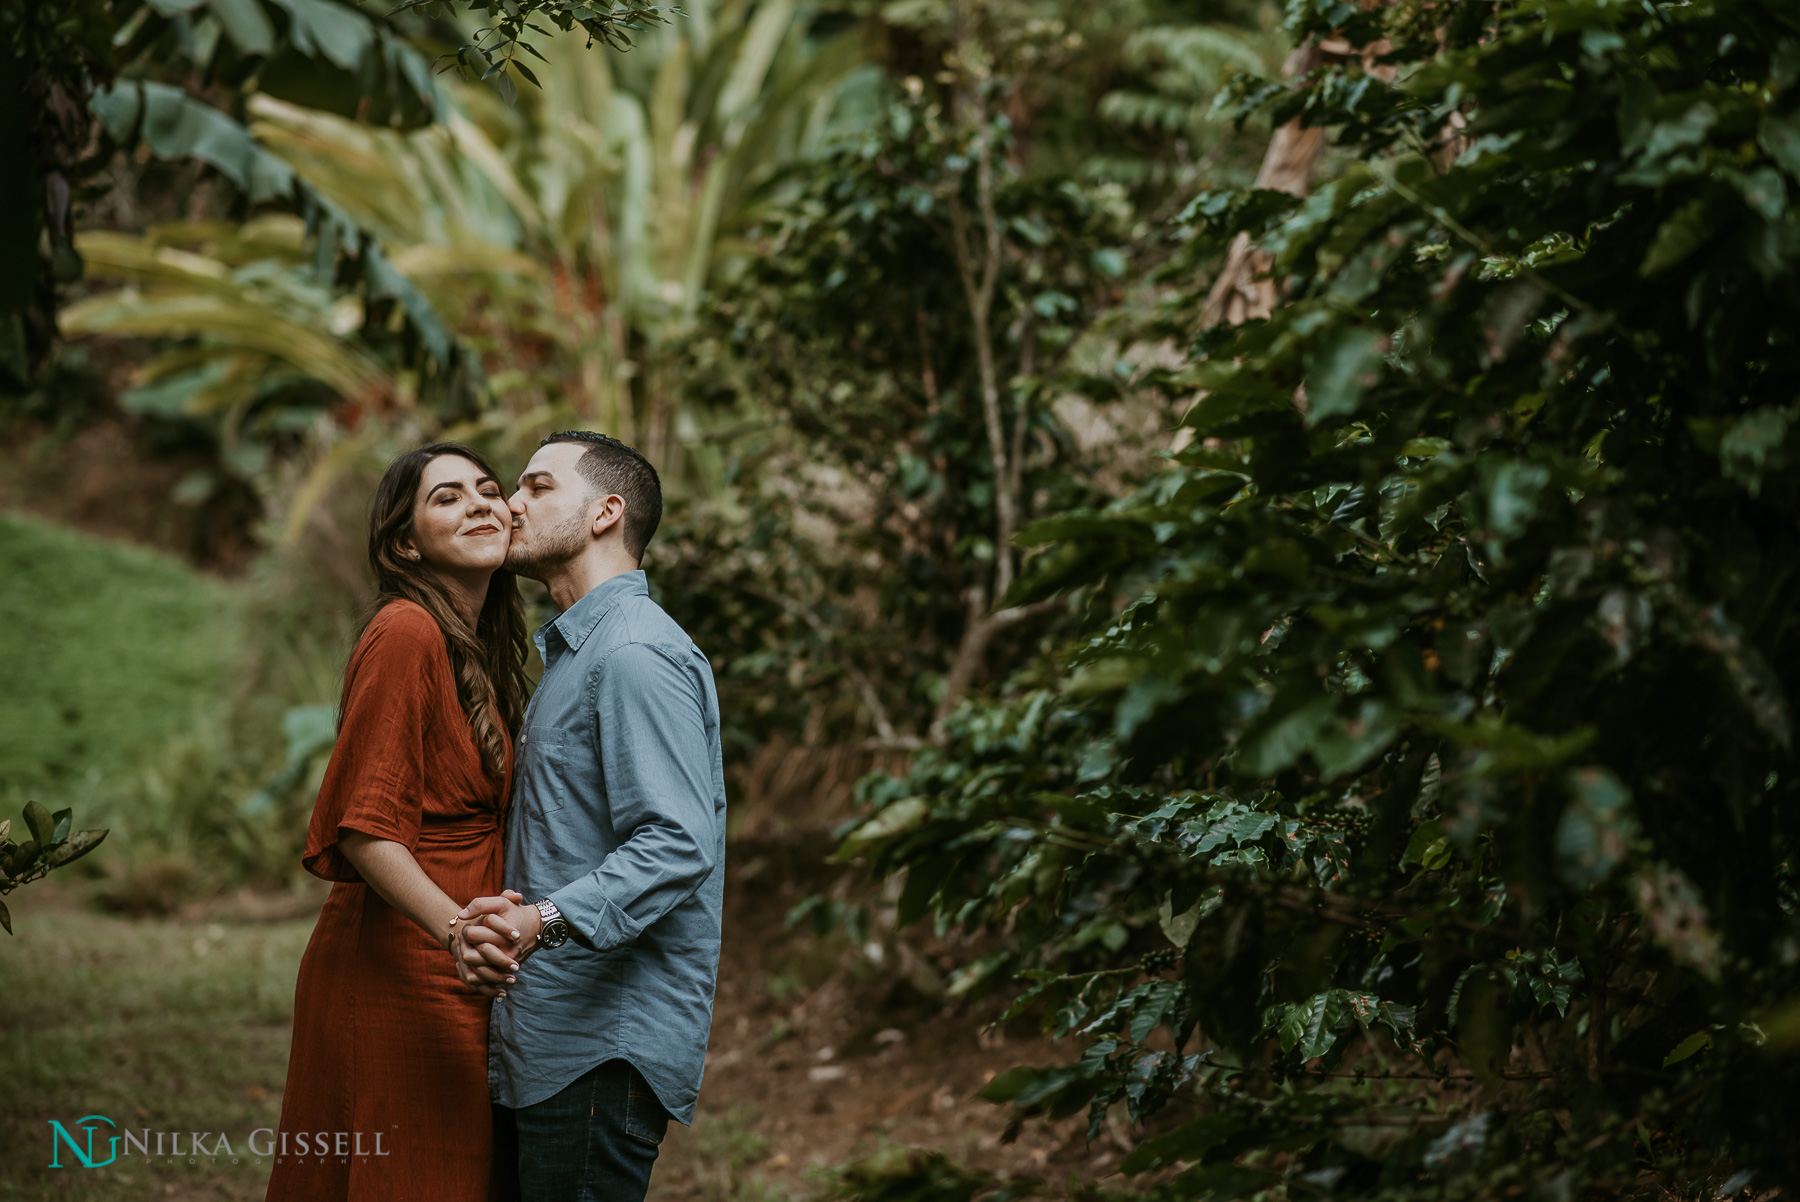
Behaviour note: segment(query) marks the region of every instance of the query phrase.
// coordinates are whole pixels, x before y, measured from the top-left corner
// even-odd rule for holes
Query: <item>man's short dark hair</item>
[[[617,494],[627,502],[622,529],[625,550],[640,561],[659,524],[662,512],[662,493],[657,472],[645,457],[635,449],[615,438],[592,431],[568,430],[550,434],[539,444],[574,443],[588,447],[576,463],[577,469],[596,497]]]

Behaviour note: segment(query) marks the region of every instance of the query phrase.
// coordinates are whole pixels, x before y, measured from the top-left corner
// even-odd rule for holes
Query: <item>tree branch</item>
[[[982,251],[978,274],[970,234],[970,220],[957,185],[950,191],[947,205],[954,232],[953,249],[970,314],[976,352],[983,415],[993,472],[996,519],[993,598],[1005,597],[1013,578],[1012,539],[1017,530],[1017,495],[1013,486],[1001,408],[991,326],[992,306],[1002,259],[1003,243],[995,198],[994,168],[986,105],[973,69],[977,59],[974,26],[969,0],[960,0],[956,8],[955,29],[957,66],[959,70],[958,117],[971,126]]]
[[[1049,598],[1029,604],[987,613],[987,596],[978,585],[964,592],[969,618],[955,657],[948,672],[931,729],[931,736],[934,741],[941,738],[943,721],[968,691],[984,661],[987,648],[995,636],[1018,623],[1045,612],[1056,603],[1057,598]]]

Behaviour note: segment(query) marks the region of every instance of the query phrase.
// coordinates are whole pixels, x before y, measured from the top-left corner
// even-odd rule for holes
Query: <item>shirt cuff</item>
[[[576,881],[549,895],[547,900],[551,901],[569,924],[573,939],[602,952],[631,943],[641,934],[643,928],[588,881]]]

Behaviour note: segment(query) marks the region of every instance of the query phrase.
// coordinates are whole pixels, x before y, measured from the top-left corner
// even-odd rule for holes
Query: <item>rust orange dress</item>
[[[490,1197],[493,1144],[487,1073],[488,1000],[460,984],[446,949],[363,883],[338,846],[344,831],[359,831],[408,846],[427,875],[455,901],[499,894],[502,886],[502,829],[510,767],[499,783],[487,777],[457,696],[445,640],[430,614],[413,602],[393,601],[373,618],[349,661],[340,730],[311,820],[303,864],[308,871],[333,883],[300,966],[289,1069],[267,1198],[272,1201],[484,1202]]]

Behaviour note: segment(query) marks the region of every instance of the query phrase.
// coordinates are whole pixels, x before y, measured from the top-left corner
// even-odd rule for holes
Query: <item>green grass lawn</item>
[[[244,1139],[254,1128],[276,1126],[287,1057],[295,976],[313,918],[266,924],[194,923],[112,918],[83,909],[51,880],[11,894],[17,935],[0,935],[0,1142],[0,1197],[10,1200],[261,1199],[269,1168],[249,1155]],[[124,1129],[199,1132],[225,1133],[240,1162],[124,1156],[107,1168],[73,1166],[66,1149],[57,1157],[67,1168],[50,1169],[53,1118],[76,1133],[75,1119],[104,1114]]]
[[[70,531],[27,516],[0,511],[0,800],[12,811],[32,796],[56,808],[72,804],[82,818],[84,801],[121,773],[145,749],[189,722],[217,694],[235,646],[239,589],[196,572],[172,557]]]
[[[271,1166],[249,1154],[246,1136],[258,1127],[276,1127],[288,1057],[295,976],[314,918],[262,923],[125,919],[92,912],[54,878],[10,894],[17,935],[0,935],[0,1195],[7,1202],[227,1202],[261,1200]],[[718,1108],[691,1131],[672,1124],[650,1196],[675,1202],[787,1202],[788,1197],[745,1166],[768,1151],[746,1107]],[[61,1149],[62,1168],[50,1168],[53,1119],[83,1140],[76,1119],[103,1114],[125,1129],[172,1132],[225,1134],[238,1158],[124,1156],[106,1167],[83,1168]]]

